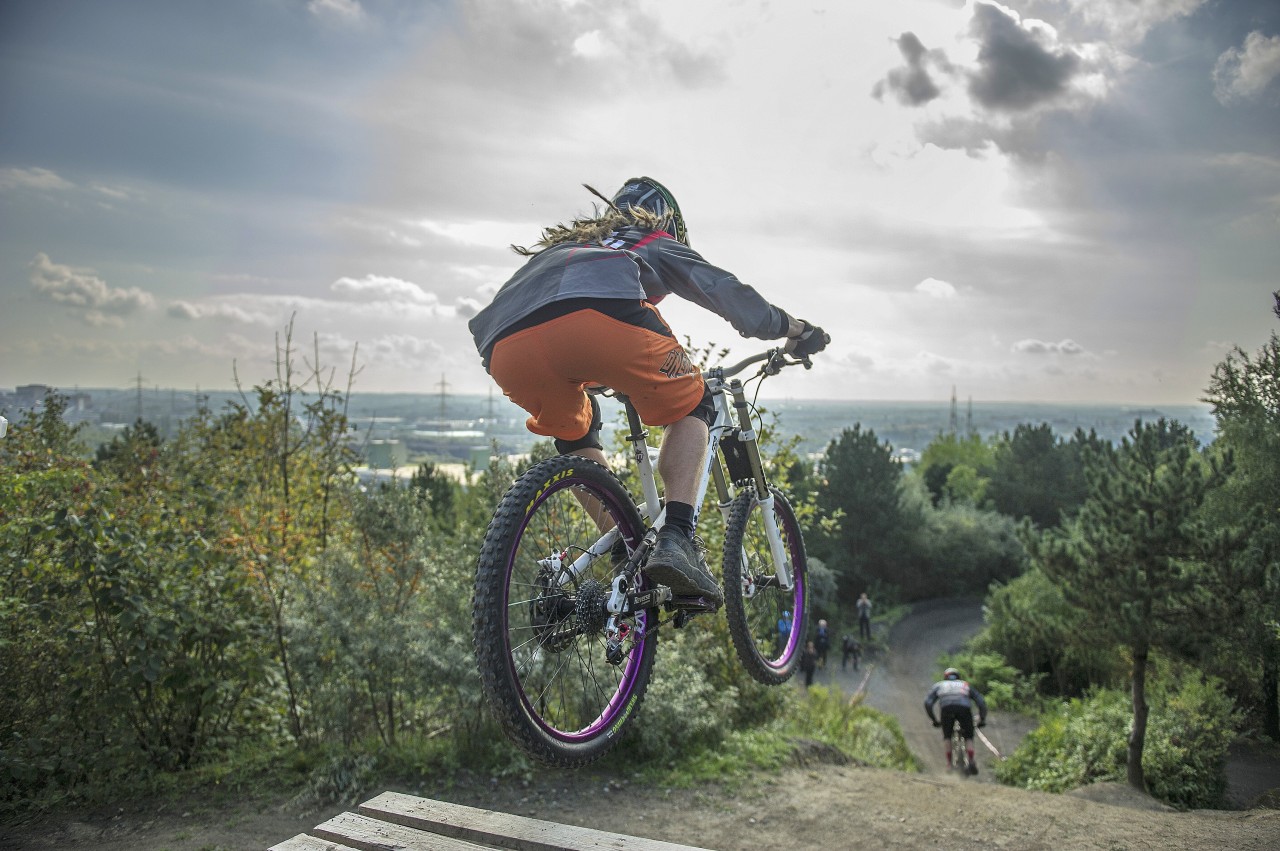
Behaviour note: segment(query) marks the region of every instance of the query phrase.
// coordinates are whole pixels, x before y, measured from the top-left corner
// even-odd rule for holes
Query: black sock
[[[691,504],[671,501],[666,504],[666,518],[665,525],[680,531],[687,537],[691,537],[693,533],[693,526],[694,510]]]

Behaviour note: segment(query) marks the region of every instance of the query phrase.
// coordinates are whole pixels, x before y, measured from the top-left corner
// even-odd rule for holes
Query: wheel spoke
[[[648,634],[648,612],[637,612],[623,622],[637,638],[629,638],[621,664],[608,664],[603,630],[607,614],[603,608],[613,577],[613,560],[609,553],[582,560],[606,528],[617,526],[627,539],[638,539],[646,531],[634,504],[616,480],[602,468],[562,456],[537,465],[518,480],[502,503],[489,530],[477,575],[477,651],[487,692],[504,714],[504,726],[530,755],[561,765],[578,764],[596,757],[613,744],[618,723],[634,716],[635,697],[642,697],[652,665],[656,636]],[[582,559],[581,574],[568,577],[547,559]],[[478,612],[482,600],[492,600],[498,618],[492,622]],[[583,509],[584,500],[595,506],[595,517]]]

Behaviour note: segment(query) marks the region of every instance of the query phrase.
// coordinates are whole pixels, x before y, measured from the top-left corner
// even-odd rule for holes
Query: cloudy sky
[[[357,360],[356,391],[436,391],[442,374],[456,393],[489,389],[465,323],[522,261],[507,246],[535,241],[542,227],[591,210],[584,181],[609,193],[629,175],[652,174],[678,195],[694,247],[791,313],[826,326],[834,340],[817,367],[787,384],[786,395],[856,399],[948,399],[1070,401],[1193,403],[1230,346],[1257,349],[1276,325],[1269,294],[1280,287],[1280,5],[1273,0],[847,0],[698,0],[601,3],[582,0],[208,0],[6,0],[0,11],[0,385],[128,386],[140,372],[148,386],[219,389],[272,377],[274,342],[293,316],[296,341],[341,375]],[[716,316],[672,298],[662,308],[679,335],[754,352]]]

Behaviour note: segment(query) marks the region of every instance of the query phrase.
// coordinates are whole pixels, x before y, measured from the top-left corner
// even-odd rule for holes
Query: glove
[[[788,338],[785,348],[786,352],[798,358],[804,358],[823,350],[830,341],[830,336],[822,329],[801,319],[803,330],[799,335]]]
[[[977,725],[978,728],[982,728],[986,726],[986,722],[987,723],[985,719],[979,721]]]
[[[938,720],[933,720],[932,722],[932,726],[936,728],[940,728],[942,723]]]

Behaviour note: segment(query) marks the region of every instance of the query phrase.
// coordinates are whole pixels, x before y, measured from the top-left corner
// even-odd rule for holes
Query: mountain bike
[[[646,431],[630,401],[620,393],[602,389],[622,402],[629,429],[627,438],[643,501],[637,502],[611,470],[577,455],[561,455],[538,463],[520,476],[503,496],[488,527],[477,564],[473,604],[473,642],[485,696],[506,733],[525,753],[543,763],[564,767],[581,766],[605,754],[634,720],[652,676],[659,630],[684,627],[691,618],[716,611],[705,598],[674,596],[668,587],[648,582],[643,567],[666,516],[653,471],[657,451],[648,445]],[[715,403],[715,419],[709,430],[707,460],[699,482],[697,509],[712,486],[725,531],[721,562],[727,623],[736,653],[751,676],[765,684],[783,684],[796,669],[807,628],[809,593],[805,551],[799,523],[787,498],[768,480],[744,383],[735,377],[754,364],[763,364],[747,383],[779,374],[784,367],[812,364],[774,348],[727,367],[715,367],[702,373]],[[779,640],[776,625],[786,610],[794,621],[786,640]]]
[[[969,763],[965,740],[961,731],[961,726],[958,722],[952,725],[951,733],[952,761],[951,768],[963,776],[969,776],[978,774],[976,761]],[[975,718],[973,722],[975,735],[978,728],[986,724]]]

